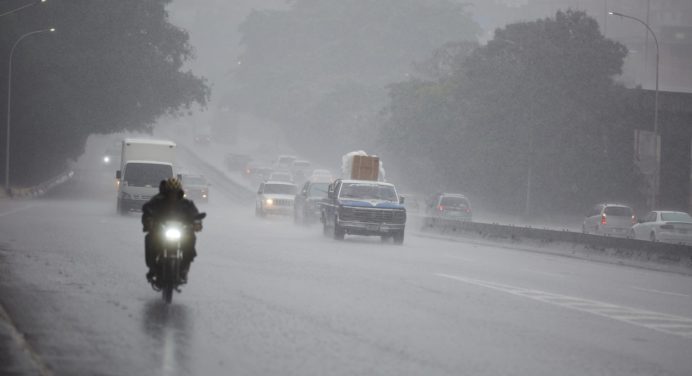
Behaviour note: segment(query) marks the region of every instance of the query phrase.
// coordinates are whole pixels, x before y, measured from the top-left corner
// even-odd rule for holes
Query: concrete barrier
[[[596,257],[635,261],[636,266],[643,266],[642,263],[656,265],[655,269],[661,269],[662,265],[667,272],[672,266],[675,271],[687,273],[692,273],[692,246],[614,237],[579,233],[570,231],[559,231],[546,229],[475,222],[469,222],[436,218],[433,226],[429,226],[430,218],[426,218],[425,222],[424,231],[450,236],[519,245],[524,245],[536,248],[542,251],[548,249],[553,253],[565,253],[589,257]]]

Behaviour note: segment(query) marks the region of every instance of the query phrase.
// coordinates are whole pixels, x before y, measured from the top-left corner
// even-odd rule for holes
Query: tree
[[[602,199],[638,200],[641,181],[632,159],[632,130],[625,121],[626,90],[614,82],[613,77],[619,74],[627,51],[623,45],[607,39],[600,33],[596,21],[581,11],[556,12],[556,17],[509,25],[496,31],[494,39],[473,51],[458,67],[456,71],[429,85],[445,89],[446,97],[441,111],[446,112],[446,133],[439,133],[444,156],[434,162],[444,169],[447,183],[482,197],[506,210],[517,212],[522,211],[525,205],[529,168],[532,172],[532,210],[572,210]],[[427,95],[421,101],[440,101],[439,97]],[[400,125],[395,108],[391,119]],[[395,91],[390,94],[393,103],[400,94]],[[417,116],[428,119],[430,113]]]
[[[57,33],[28,37],[16,50],[13,61],[11,173],[13,182],[30,184],[64,168],[67,160],[81,155],[87,137],[94,133],[109,133],[127,130],[148,130],[160,115],[175,112],[196,103],[203,105],[209,96],[209,90],[204,81],[188,71],[181,71],[184,63],[194,55],[186,32],[169,23],[166,6],[171,0],[123,0],[119,1],[73,0],[47,3],[4,19],[0,29],[0,41],[9,55],[9,47],[18,36],[33,30],[55,26]]]

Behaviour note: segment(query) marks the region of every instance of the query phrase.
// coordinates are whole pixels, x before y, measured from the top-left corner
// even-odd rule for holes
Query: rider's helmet
[[[182,184],[179,179],[174,178],[170,178],[164,181],[166,182],[163,184],[164,192],[169,193],[175,193],[180,197],[184,196],[183,195],[183,191]]]

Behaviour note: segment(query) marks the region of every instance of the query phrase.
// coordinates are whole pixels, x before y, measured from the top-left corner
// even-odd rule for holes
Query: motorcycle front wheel
[[[173,292],[176,283],[179,270],[179,263],[177,259],[167,259],[164,265],[162,272],[162,297],[165,303],[170,304],[172,301]]]

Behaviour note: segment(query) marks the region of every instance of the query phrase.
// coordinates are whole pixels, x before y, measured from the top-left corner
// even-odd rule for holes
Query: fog
[[[692,374],[692,258],[692,198],[692,3],[688,0],[187,0],[49,1],[0,0],[0,57],[0,117],[8,122],[0,134],[0,167],[6,188],[0,191],[0,374],[81,375],[398,375],[687,375]],[[188,272],[185,263],[196,253]]]

